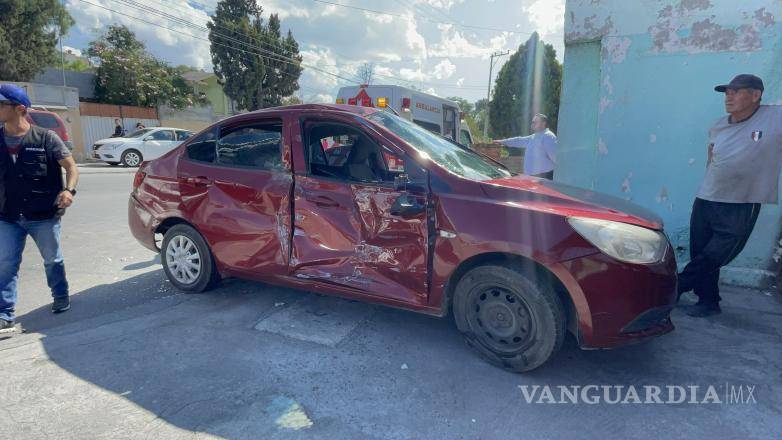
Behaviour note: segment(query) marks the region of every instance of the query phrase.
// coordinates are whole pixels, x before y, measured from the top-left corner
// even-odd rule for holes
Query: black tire
[[[545,277],[536,278],[535,271],[500,265],[487,265],[473,268],[463,276],[456,287],[453,300],[453,312],[456,325],[463,335],[467,344],[493,365],[518,373],[532,370],[540,366],[553,356],[562,346],[566,329],[566,316],[560,299],[548,284]]]
[[[190,293],[198,293],[206,291],[215,286],[220,280],[220,276],[217,270],[211,251],[202,236],[191,226],[183,224],[172,226],[165,234],[161,247],[161,259],[165,274],[171,283],[178,289]],[[178,269],[178,264],[182,264],[182,259],[192,258],[198,261],[199,270],[196,277],[186,282],[181,279],[188,276]],[[197,256],[192,252],[182,254],[183,258],[179,259],[170,257],[168,253],[169,246],[173,240],[172,251],[181,243],[187,243],[185,239],[190,241],[197,251]],[[189,276],[193,273],[188,271]]]
[[[121,160],[122,166],[129,167],[138,167],[143,160],[143,155],[137,150],[133,149],[129,149],[122,153]]]

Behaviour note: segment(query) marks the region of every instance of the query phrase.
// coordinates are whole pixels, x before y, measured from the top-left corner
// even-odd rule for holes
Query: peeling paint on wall
[[[691,10],[702,10],[711,7],[711,3],[706,0],[682,0],[676,8],[670,5],[663,8],[658,12],[658,21],[649,28],[653,43],[653,51],[668,53],[679,52],[694,53],[727,51],[748,52],[760,50],[762,45],[759,29],[773,26],[775,22],[774,16],[763,8],[756,10],[752,16],[745,19],[746,23],[735,26],[719,24],[714,15],[687,25],[688,18],[692,17]]]
[[[633,172],[629,172],[625,178],[621,186],[621,190],[623,193],[627,193],[631,191],[631,180],[633,176]]]
[[[668,201],[669,196],[667,188],[663,186],[660,190],[656,198],[656,200],[658,204],[663,203]]]
[[[613,17],[607,16],[602,19],[602,25],[595,25],[600,20],[596,14],[595,14],[583,19],[582,23],[575,23],[571,28],[572,30],[566,34],[565,41],[585,40],[598,38],[611,33],[614,29]]]
[[[602,96],[600,101],[599,108],[599,113],[602,113],[601,114],[605,112],[605,110],[609,108],[613,102],[613,101],[604,96]]]
[[[603,58],[614,64],[622,63],[626,58],[628,49],[633,41],[626,37],[605,37],[603,40],[602,54]]]
[[[602,155],[606,155],[608,154],[608,150],[607,146],[603,140],[604,139],[599,139],[598,144],[598,152]]]
[[[655,143],[657,142],[657,138],[656,134],[650,134],[649,138],[649,142],[651,143]]]

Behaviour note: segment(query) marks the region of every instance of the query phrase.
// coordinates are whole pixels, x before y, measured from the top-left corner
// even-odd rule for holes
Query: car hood
[[[620,198],[549,180],[525,176],[515,176],[507,178],[497,179],[482,182],[485,194],[493,199],[506,201],[511,204],[520,205],[530,209],[542,210],[567,216],[577,216],[595,218],[632,224],[658,230],[663,230],[663,220],[655,213],[636,204]]]

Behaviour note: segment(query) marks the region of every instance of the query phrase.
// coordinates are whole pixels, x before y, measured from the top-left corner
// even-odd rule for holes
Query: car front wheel
[[[136,150],[130,149],[122,154],[121,158],[121,162],[124,166],[129,167],[137,167],[142,163],[143,158],[140,152]]]
[[[172,284],[177,288],[184,291],[197,293],[206,291],[215,285],[220,279],[211,253],[204,239],[195,229],[187,225],[181,224],[172,227],[165,234],[161,249],[161,258],[166,275]]]
[[[535,271],[501,265],[487,265],[473,268],[463,276],[456,287],[453,302],[454,318],[468,345],[492,364],[514,372],[525,372],[539,367],[549,359],[561,348],[566,330],[566,318],[560,299],[550,286],[545,277],[537,277]]]

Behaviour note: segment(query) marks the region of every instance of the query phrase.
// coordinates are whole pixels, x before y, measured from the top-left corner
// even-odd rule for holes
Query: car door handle
[[[311,196],[309,197],[305,197],[305,200],[311,202],[320,207],[335,207],[339,206],[339,203],[326,196]]]

